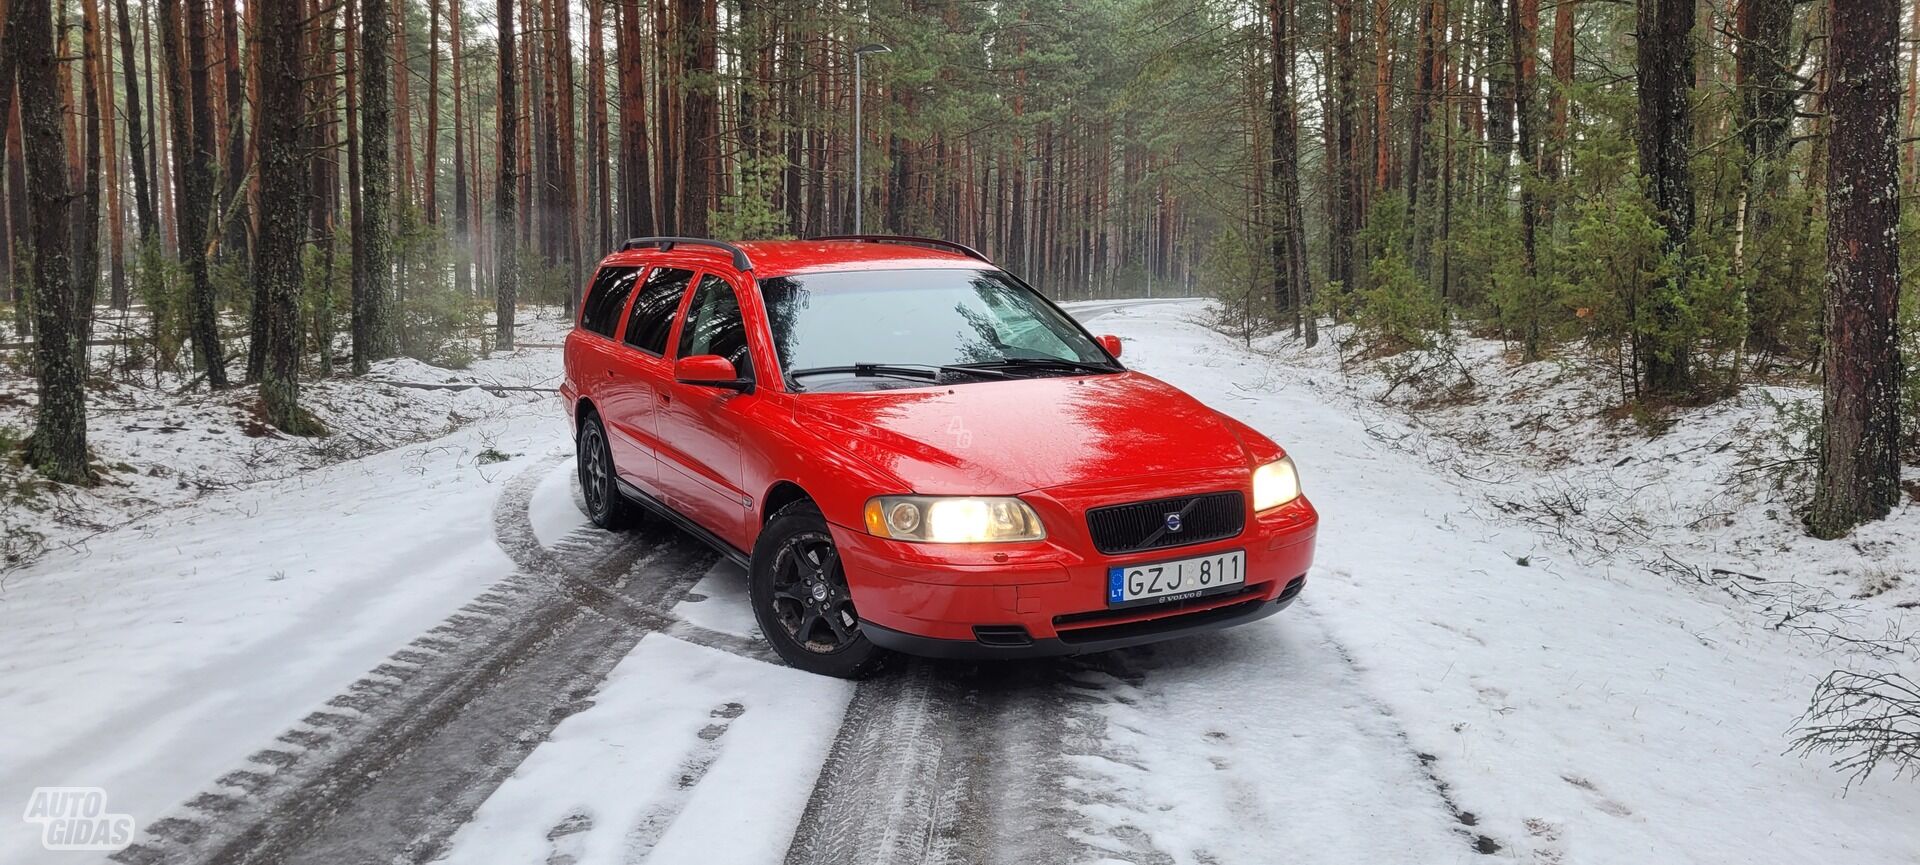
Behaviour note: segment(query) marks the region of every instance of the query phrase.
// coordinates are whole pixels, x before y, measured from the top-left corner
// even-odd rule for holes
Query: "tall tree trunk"
[[[1558,180],[1564,173],[1568,156],[1570,117],[1570,94],[1574,74],[1575,22],[1578,0],[1558,0],[1554,7],[1554,24],[1551,65],[1554,82],[1549,101],[1549,111],[1551,127],[1549,138],[1550,147],[1544,156],[1543,173],[1548,180]]]
[[[640,236],[661,233],[654,215],[647,121],[647,97],[648,83],[643,65],[642,8],[638,0],[616,0],[618,36],[616,44],[619,65],[620,105],[620,122],[622,233],[629,236]]]
[[[1790,43],[1793,11],[1793,0],[1741,0],[1737,23],[1739,39],[1735,77],[1738,100],[1738,119],[1745,156],[1735,250],[1736,266],[1744,269],[1745,252],[1755,238],[1763,242],[1771,236],[1791,168],[1786,162],[1799,85],[1790,67],[1793,62]],[[1765,308],[1771,293],[1766,268],[1760,268],[1745,279],[1749,316],[1748,345],[1767,352],[1779,347],[1776,310]]]
[[[455,289],[463,297],[471,296],[472,288],[471,279],[473,256],[469,211],[469,196],[467,166],[467,151],[464,138],[466,126],[461,18],[461,0],[447,0],[453,107],[453,163],[452,168],[454,221]]]
[[[1277,0],[1269,0],[1267,9],[1271,36],[1270,145],[1270,169],[1273,195],[1272,212],[1276,216],[1269,228],[1276,307],[1292,312],[1295,334],[1306,333],[1310,345],[1318,339],[1310,311],[1306,309],[1311,293],[1307,281],[1305,240],[1298,168],[1298,139],[1292,69],[1295,51],[1290,23],[1292,4]]]
[[[308,224],[308,173],[302,151],[305,120],[303,85],[304,70],[302,24],[305,14],[301,0],[254,0],[262,4],[254,50],[260,73],[260,164],[262,187],[272,192],[262,198],[258,242],[253,271],[266,307],[256,339],[265,346],[260,390],[268,421],[283,431],[300,436],[322,432],[317,423],[299,404],[300,336],[299,300],[303,279],[301,251]]]
[[[429,226],[438,224],[437,177],[439,170],[439,151],[440,125],[439,116],[440,96],[441,38],[438,0],[427,0],[426,4],[430,16],[429,39],[428,84],[426,98],[427,115],[424,146],[425,150],[421,199],[422,217]],[[460,0],[449,0],[456,5]]]
[[[1509,184],[1509,169],[1514,139],[1514,106],[1515,92],[1512,33],[1509,19],[1508,0],[1487,0],[1485,8],[1486,18],[1481,28],[1486,35],[1485,56],[1487,87],[1486,107],[1487,121],[1486,131],[1489,155],[1492,162],[1491,201],[1506,201]]]
[[[179,244],[178,254],[189,280],[189,327],[196,351],[210,387],[221,388],[228,383],[219,335],[217,313],[208,264],[208,232],[215,208],[212,198],[213,120],[209,101],[204,0],[178,0],[170,0],[171,11],[162,15],[162,43],[168,58],[166,73],[173,130],[175,175],[179,186],[176,222]],[[181,23],[188,29],[183,39],[178,32]]]
[[[590,239],[582,248],[589,256],[605,250],[612,238],[611,183],[609,173],[609,142],[607,108],[605,99],[604,0],[586,0],[588,15],[588,79],[586,92],[589,177],[592,192],[589,197],[593,206]]]
[[[394,91],[392,129],[394,137],[394,158],[398,175],[395,184],[395,222],[404,224],[408,213],[417,201],[417,171],[413,147],[411,79],[404,0],[385,0],[390,10],[392,45],[389,63]],[[401,274],[405,273],[406,261],[396,261]],[[396,290],[404,285],[404,280],[396,280]],[[396,292],[396,306],[402,301]],[[402,347],[405,338],[403,332],[400,337]],[[396,316],[396,324],[402,323]]]
[[[496,0],[496,25],[498,29],[498,73],[499,123],[498,180],[495,192],[495,270],[496,346],[504,351],[514,347],[515,313],[518,263],[514,239],[516,184],[515,168],[518,162],[517,125],[513,120],[518,110],[515,75],[515,59],[514,0]]]
[[[111,295],[110,302],[115,309],[125,309],[130,302],[125,263],[125,216],[121,200],[122,184],[117,181],[120,168],[113,107],[113,41],[111,7],[101,0],[90,0],[89,12],[95,17],[96,29],[94,53],[98,60],[93,78],[100,118],[101,159],[106,171],[117,178],[103,184],[105,216],[108,224],[108,252]]]
[[[238,263],[244,270],[248,257],[248,228],[250,221],[246,214],[245,190],[241,184],[247,173],[247,138],[243,110],[246,100],[242,82],[242,63],[239,48],[239,16],[234,0],[221,0],[223,13],[221,19],[224,60],[224,90],[226,113],[225,123],[228,129],[220,215],[223,219],[224,235],[222,260]]]
[[[71,239],[69,177],[64,162],[67,148],[56,84],[52,13],[47,0],[10,0],[6,38],[13,46],[27,172],[25,193],[30,202],[27,219],[34,244],[32,291],[36,336],[33,355],[39,379],[38,402],[26,459],[48,478],[63,483],[88,482],[85,396],[84,337],[79,319],[84,314],[74,285],[73,262],[68,253]]]
[[[1828,270],[1823,351],[1823,432],[1817,485],[1807,523],[1816,537],[1837,538],[1859,523],[1884,517],[1899,500],[1901,359],[1899,348],[1899,170],[1897,145],[1899,3],[1895,0],[1849,0],[1845,13],[1832,15],[1831,58],[1835,72],[1828,95],[1832,124],[1827,180]]]
[[[82,125],[84,139],[80,197],[72,203],[74,274],[73,295],[75,325],[80,331],[80,341],[74,347],[75,361],[84,371],[88,361],[85,343],[91,336],[93,307],[96,299],[100,272],[99,239],[103,197],[101,166],[103,148],[101,99],[102,37],[97,0],[83,0]]]
[[[353,237],[352,312],[352,372],[357,375],[366,373],[372,360],[392,357],[396,350],[390,303],[393,176],[390,147],[392,124],[389,54],[393,40],[388,0],[359,0],[359,71],[361,218]]]
[[[689,236],[703,237],[709,234],[718,159],[716,88],[716,43],[717,15],[716,0],[678,0],[680,14],[685,112],[683,130],[684,210],[681,214],[680,231]]]
[[[1375,0],[1373,18],[1373,37],[1375,56],[1374,112],[1373,125],[1374,149],[1374,170],[1373,189],[1377,191],[1389,188],[1391,180],[1390,130],[1393,34],[1391,29],[1392,9],[1389,0]]]
[[[135,52],[127,0],[115,0],[120,43],[127,121],[127,137],[134,184],[140,241],[144,244],[153,241],[158,225],[158,220],[148,167],[146,130],[140,95],[141,89],[135,66]]]
[[[1638,42],[1636,69],[1639,92],[1639,155],[1670,260],[1683,268],[1694,221],[1693,189],[1689,161],[1693,139],[1690,93],[1694,71],[1692,37],[1696,9],[1695,0],[1638,0]],[[1651,310],[1655,328],[1662,334],[1657,344],[1644,346],[1637,352],[1646,388],[1656,395],[1673,395],[1685,390],[1689,383],[1689,347],[1684,340],[1668,336],[1679,328],[1682,302],[1687,290],[1684,272],[1677,272],[1664,285],[1652,287]]]
[[[1356,128],[1357,100],[1357,75],[1353,28],[1355,0],[1333,0],[1334,23],[1333,38],[1333,75],[1335,126],[1333,162],[1335,166],[1332,195],[1333,216],[1329,246],[1331,250],[1329,280],[1337,282],[1346,290],[1354,289],[1354,237],[1358,229],[1359,175],[1358,138]]]

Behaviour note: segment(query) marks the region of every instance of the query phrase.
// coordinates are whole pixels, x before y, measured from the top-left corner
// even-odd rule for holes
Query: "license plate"
[[[1244,550],[1234,550],[1200,557],[1109,568],[1109,607],[1171,602],[1211,594],[1241,586],[1245,581]]]

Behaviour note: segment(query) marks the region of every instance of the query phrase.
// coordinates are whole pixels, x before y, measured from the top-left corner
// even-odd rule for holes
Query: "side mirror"
[[[1122,341],[1117,335],[1109,334],[1103,334],[1098,337],[1098,340],[1101,345],[1109,354],[1115,358],[1119,358],[1122,354]]]
[[[675,361],[674,372],[676,381],[685,384],[729,389],[744,392],[752,391],[753,383],[750,379],[740,379],[734,366],[726,357],[708,354],[683,357]]]

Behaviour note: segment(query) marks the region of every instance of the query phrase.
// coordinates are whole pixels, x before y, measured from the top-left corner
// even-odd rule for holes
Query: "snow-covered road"
[[[585,527],[572,500],[565,438],[554,405],[515,408],[425,447],[384,454],[303,476],[298,489],[249,489],[219,497],[170,525],[97,538],[90,556],[50,559],[4,587],[0,629],[13,645],[0,661],[0,802],[24,802],[33,786],[98,785],[148,833],[120,861],[562,863],[947,863],[1004,862],[1273,863],[1920,861],[1920,787],[1878,777],[1842,798],[1842,778],[1783,751],[1782,733],[1827,661],[1780,635],[1753,632],[1722,606],[1637,575],[1556,563],[1547,539],[1473,514],[1476,494],[1451,473],[1367,433],[1391,423],[1322,374],[1251,353],[1201,325],[1199,302],[1082,303],[1075,313],[1127,339],[1127,361],[1260,428],[1290,449],[1324,518],[1319,560],[1301,604],[1253,625],[1138,650],[1042,663],[975,665],[912,661],[857,687],[769,664],[745,605],[743,574],[687,538],[660,526],[615,536]],[[85,860],[40,850],[36,826],[0,823],[0,863]]]

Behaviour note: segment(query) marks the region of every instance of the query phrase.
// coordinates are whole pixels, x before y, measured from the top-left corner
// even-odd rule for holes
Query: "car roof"
[[[835,240],[762,240],[736,243],[752,261],[754,277],[761,278],[812,272],[864,270],[946,268],[993,269],[994,265],[957,252],[899,242],[878,242]],[[667,251],[647,247],[615,252],[602,261],[602,265],[634,265],[658,263],[696,263],[703,266],[720,265],[732,271],[731,253],[718,247],[680,244]]]

